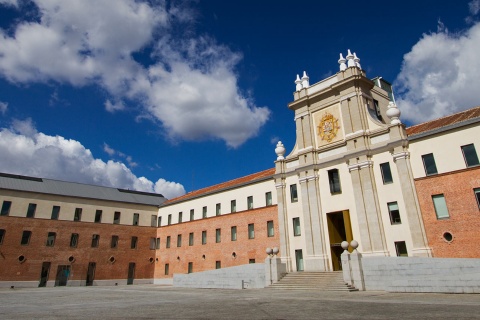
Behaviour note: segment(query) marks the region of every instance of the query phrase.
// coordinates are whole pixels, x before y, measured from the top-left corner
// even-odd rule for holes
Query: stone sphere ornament
[[[279,250],[277,247],[274,247],[272,250],[274,255],[278,254]]]
[[[341,242],[341,246],[344,250],[348,250],[349,244],[347,241],[343,241]]]
[[[350,245],[354,250],[358,248],[359,244],[356,240],[352,240],[350,243]]]
[[[271,255],[273,253],[273,249],[271,248],[266,248],[266,253],[267,255]]]

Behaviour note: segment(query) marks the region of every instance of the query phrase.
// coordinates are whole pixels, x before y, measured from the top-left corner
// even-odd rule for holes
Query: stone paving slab
[[[0,319],[181,319],[417,319],[480,319],[480,294],[389,293],[381,292],[323,292],[258,289],[245,290],[176,288],[154,285],[137,285],[135,286],[100,287],[64,287],[46,288],[0,289]]]

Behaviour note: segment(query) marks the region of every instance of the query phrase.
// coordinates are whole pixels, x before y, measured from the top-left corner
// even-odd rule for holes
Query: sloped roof
[[[269,169],[246,176],[208,187],[190,192],[182,196],[171,199],[166,201],[163,205],[168,205],[176,203],[206,195],[211,194],[222,191],[249,184],[258,182],[272,178],[275,172],[275,168]]]
[[[161,194],[142,192],[92,185],[40,178],[10,174],[0,173],[0,189],[4,189],[65,196],[83,198],[104,200],[128,203],[148,205],[158,206],[166,200]]]
[[[408,136],[412,136],[421,135],[428,132],[439,131],[444,131],[441,129],[447,129],[453,126],[458,126],[472,122],[480,118],[480,106],[478,106],[473,108],[454,114],[409,127],[406,130]]]

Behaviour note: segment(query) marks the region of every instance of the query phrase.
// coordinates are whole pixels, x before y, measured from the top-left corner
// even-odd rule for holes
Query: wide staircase
[[[343,279],[343,275],[341,271],[337,271],[333,272],[298,272],[288,273],[278,282],[273,284],[268,287],[270,289],[293,290],[305,290],[328,291],[358,291],[358,289],[348,286]]]

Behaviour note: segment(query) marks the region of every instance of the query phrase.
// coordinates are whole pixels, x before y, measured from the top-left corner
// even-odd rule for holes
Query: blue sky
[[[161,193],[170,198],[187,192],[273,167],[275,142],[281,140],[289,152],[295,144],[295,126],[292,112],[286,107],[293,97],[295,76],[306,70],[312,84],[338,72],[338,53],[356,52],[368,77],[381,76],[394,84],[397,102],[404,122],[413,124],[480,105],[480,28],[479,19],[480,1],[346,1],[339,3],[309,0],[299,1],[227,1],[39,0],[0,0],[0,172],[6,172]]]

